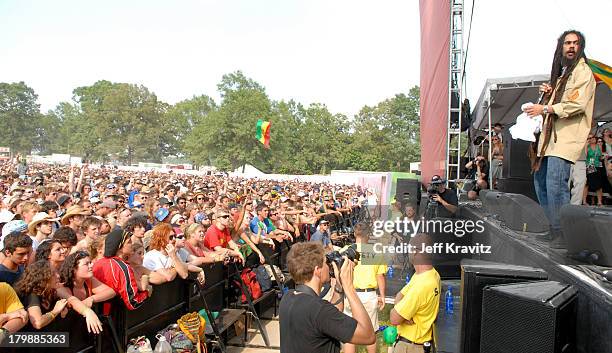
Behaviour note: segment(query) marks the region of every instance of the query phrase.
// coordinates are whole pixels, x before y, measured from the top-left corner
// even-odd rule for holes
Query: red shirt
[[[228,247],[227,243],[231,240],[231,236],[228,227],[223,230],[219,230],[213,223],[207,230],[204,238],[203,245],[210,249],[214,250],[216,246],[220,246],[224,248]]]
[[[93,273],[96,278],[113,289],[123,300],[126,306],[130,310],[134,310],[140,306],[148,296],[148,291],[138,291],[136,279],[132,268],[118,257],[105,257],[95,262],[93,269]]]

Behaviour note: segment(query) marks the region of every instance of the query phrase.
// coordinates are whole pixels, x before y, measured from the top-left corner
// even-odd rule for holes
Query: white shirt
[[[144,256],[143,265],[146,268],[153,271],[160,269],[167,269],[172,268],[174,264],[172,259],[158,250],[151,250],[146,252]]]

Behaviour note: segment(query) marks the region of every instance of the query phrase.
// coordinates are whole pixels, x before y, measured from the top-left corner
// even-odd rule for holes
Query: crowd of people
[[[89,332],[98,333],[104,328],[92,305],[119,296],[128,310],[136,309],[151,296],[155,286],[179,278],[187,278],[190,272],[202,283],[206,280],[201,264],[234,261],[248,267],[262,264],[284,242],[291,243],[311,239],[322,242],[318,237],[339,236],[349,213],[367,201],[368,193],[360,187],[290,181],[277,181],[209,176],[179,175],[172,173],[123,171],[113,167],[92,168],[86,165],[69,167],[25,163],[23,159],[0,165],[0,224],[2,235],[0,242],[0,340],[11,332],[40,330],[73,310],[84,317]]]

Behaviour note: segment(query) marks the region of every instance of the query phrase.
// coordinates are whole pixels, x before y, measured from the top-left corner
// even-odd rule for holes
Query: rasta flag
[[[589,59],[588,62],[589,67],[590,67],[597,82],[603,81],[611,90],[612,88],[612,68],[602,63],[595,60]]]
[[[271,123],[268,121],[264,121],[260,119],[257,122],[257,126],[256,137],[264,146],[265,148],[269,148],[270,136],[270,127]]]

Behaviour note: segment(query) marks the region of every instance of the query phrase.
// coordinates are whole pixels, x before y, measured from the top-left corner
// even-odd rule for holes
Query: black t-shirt
[[[340,342],[346,343],[352,338],[357,326],[357,321],[341,312],[329,302],[319,298],[311,288],[300,284],[295,290],[291,290],[283,296],[279,306],[280,338],[281,353],[340,353]]]
[[[24,271],[24,267],[23,265],[19,265],[17,271],[13,271],[5,267],[4,265],[0,264],[0,282],[5,282],[12,286],[16,281],[20,278]]]
[[[443,193],[439,194],[442,199],[451,205],[458,206],[458,199],[456,193],[456,191],[446,188]],[[452,218],[456,216],[449,211],[440,203],[438,203],[437,208],[437,217],[444,218]]]

